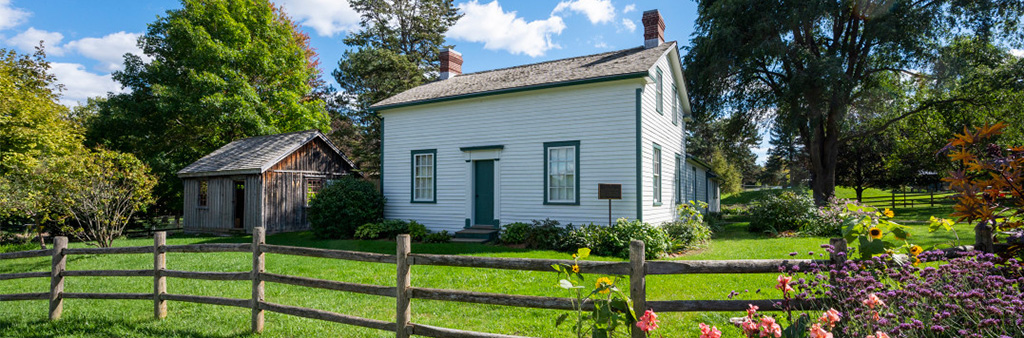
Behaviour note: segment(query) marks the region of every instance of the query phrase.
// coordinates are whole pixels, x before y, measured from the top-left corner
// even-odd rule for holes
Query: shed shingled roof
[[[244,174],[250,174],[261,173],[307,143],[319,137],[341,155],[349,165],[355,168],[353,163],[342,153],[321,133],[317,130],[302,131],[280,134],[252,137],[233,141],[214,151],[182,169],[177,174],[181,177],[206,176],[210,174],[227,174],[231,173]]]
[[[628,75],[641,75],[648,72],[663,54],[671,48],[677,48],[674,41],[665,43],[653,48],[639,47],[615,51],[500,69],[458,75],[448,79],[436,81],[415,87],[390,97],[371,106],[370,109],[384,109],[476,94],[482,94],[520,88],[540,87],[553,84],[566,83],[604,78],[612,78]]]

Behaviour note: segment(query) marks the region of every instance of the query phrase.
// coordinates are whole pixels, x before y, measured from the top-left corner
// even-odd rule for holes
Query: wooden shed
[[[248,138],[234,141],[201,158],[178,172],[184,187],[184,231],[189,232],[218,233],[244,232],[249,233],[253,227],[264,226],[268,233],[308,230],[307,207],[311,198],[330,180],[349,175],[358,175],[352,162],[318,130],[305,131]]]

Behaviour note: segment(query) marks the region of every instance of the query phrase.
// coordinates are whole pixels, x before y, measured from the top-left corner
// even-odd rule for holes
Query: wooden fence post
[[[261,274],[265,272],[265,257],[260,246],[265,243],[265,227],[252,227],[252,269],[251,273],[252,285],[252,291],[251,308],[252,312],[251,323],[251,329],[253,333],[261,333],[264,328],[264,312],[260,304],[265,300],[264,285]]]
[[[410,276],[411,271],[408,259],[411,251],[410,235],[406,234],[400,234],[396,239],[397,244],[396,251],[397,278],[396,299],[397,306],[396,313],[396,325],[395,329],[397,338],[408,338],[410,335],[408,330],[411,318],[411,306],[409,290],[411,285]]]
[[[66,266],[66,256],[64,252],[68,244],[68,238],[63,236],[58,236],[53,239],[53,251],[51,265],[51,282],[49,304],[49,320],[57,320],[61,318],[63,307],[63,300],[64,278],[63,273]]]
[[[848,259],[847,255],[848,251],[847,246],[847,241],[843,238],[830,238],[830,245],[833,246],[834,251],[830,256],[831,263],[836,264],[841,264]]]
[[[976,241],[973,249],[988,253],[994,253],[993,229],[987,225],[988,221],[981,221],[975,228],[975,235]]]
[[[895,200],[896,195],[896,191],[894,190],[892,190],[891,195],[892,193],[891,198],[892,208],[895,209],[896,207],[896,198]]]
[[[163,247],[166,245],[166,232],[160,231],[154,233],[154,315],[156,320],[164,319],[167,315],[167,304],[166,300],[162,299],[163,295],[167,293],[166,277],[162,274],[166,269],[166,254]]]
[[[934,207],[934,189],[930,189],[930,207]]]
[[[645,261],[645,242],[638,240],[633,240],[630,244],[630,297],[633,301],[634,311],[637,316],[641,316],[647,309],[646,302],[646,284],[645,280],[646,276]],[[643,338],[646,336],[644,332],[634,325],[630,327],[633,338]]]

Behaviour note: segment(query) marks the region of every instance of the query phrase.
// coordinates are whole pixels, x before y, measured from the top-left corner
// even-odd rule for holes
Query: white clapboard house
[[[487,228],[515,222],[549,218],[565,224],[608,223],[609,201],[598,199],[598,184],[621,184],[621,199],[611,202],[611,218],[639,219],[654,225],[674,219],[676,203],[690,199],[717,197],[717,187],[711,194],[709,182],[715,181],[706,166],[687,160],[685,149],[685,123],[690,111],[677,43],[663,41],[664,24],[657,10],[644,12],[645,42],[641,47],[461,75],[462,55],[452,50],[441,51],[441,80],[412,88],[371,106],[383,119],[381,186],[386,199],[385,217],[389,219],[413,219],[437,230],[457,231],[466,228]]]

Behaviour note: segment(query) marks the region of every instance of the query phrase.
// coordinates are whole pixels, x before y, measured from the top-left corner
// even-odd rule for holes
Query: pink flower
[[[873,335],[869,335],[865,338],[890,338],[886,333],[879,331],[875,331],[877,332]]]
[[[748,317],[749,318],[753,318],[757,313],[757,309],[758,311],[759,307],[751,304],[748,304],[749,308],[747,309]]]
[[[721,338],[721,331],[717,329],[717,327],[712,326],[710,327],[703,323],[699,323],[701,334],[699,338]]]
[[[876,305],[877,306],[883,307],[886,305],[885,302],[880,299],[876,294],[872,293],[870,294],[869,294],[867,299],[863,300],[862,303],[872,309],[874,309]]]
[[[657,315],[651,310],[647,310],[644,314],[635,325],[639,328],[645,333],[657,329],[658,325]]]
[[[765,316],[761,318],[759,325],[760,337],[766,337],[773,336],[777,338],[781,337],[781,327],[776,323],[774,317]]]
[[[828,311],[824,312],[819,320],[823,324],[827,325],[830,327],[834,327],[836,323],[838,323],[842,317],[840,313],[836,310],[834,308],[830,308]]]
[[[820,324],[816,323],[812,324],[809,330],[809,338],[833,338],[833,334],[823,329]]]
[[[793,277],[784,275],[779,275],[777,279],[778,283],[775,288],[782,290],[784,294],[794,290],[793,289],[790,285],[789,285]]]
[[[758,324],[750,318],[746,318],[740,325],[746,337],[752,337],[759,332]]]

